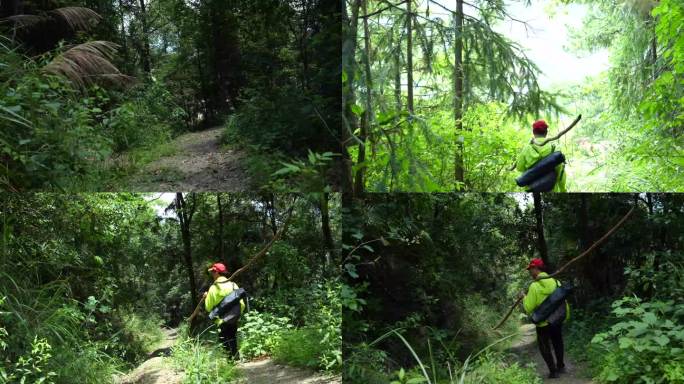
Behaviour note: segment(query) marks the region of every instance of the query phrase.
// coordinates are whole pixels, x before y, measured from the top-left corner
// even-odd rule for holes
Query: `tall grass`
[[[372,348],[388,338],[397,337],[407,349],[415,362],[415,366],[407,371],[403,368],[391,374],[392,384],[412,384],[416,383],[439,384],[472,384],[476,383],[507,384],[529,384],[542,383],[533,367],[520,367],[517,362],[509,361],[504,354],[493,350],[494,347],[515,337],[517,333],[510,334],[494,341],[477,352],[470,355],[462,362],[455,357],[442,342],[438,340],[443,350],[446,354],[446,359],[438,360],[433,353],[433,344],[428,338],[427,343],[428,355],[426,359],[420,357],[416,350],[402,334],[403,329],[397,328],[387,332],[364,347]],[[362,379],[370,382],[379,381],[376,374],[374,379]],[[356,377],[350,377],[350,382],[363,382],[355,381]],[[388,357],[381,353],[386,359]],[[354,357],[349,360],[353,361]]]
[[[9,381],[33,382],[43,380],[56,383],[71,383],[76,376],[83,383],[95,383],[108,382],[113,374],[123,367],[123,361],[105,352],[106,342],[89,341],[88,328],[84,327],[85,315],[79,308],[79,303],[72,299],[68,284],[64,281],[58,280],[42,285],[33,285],[28,274],[14,274],[4,270],[0,274],[0,297],[5,297],[0,309],[0,328],[5,328],[8,335],[5,342],[4,358],[0,365],[0,369],[7,371]],[[27,359],[41,365],[28,369],[24,366]]]
[[[173,364],[177,369],[184,371],[185,375],[184,384],[211,384],[219,382],[233,382],[240,377],[240,373],[233,360],[224,352],[219,343],[212,340],[207,341],[202,337],[206,335],[208,330],[216,328],[212,325],[204,330],[196,336],[190,336],[187,327],[184,326],[179,329],[179,339],[176,345],[172,349],[172,354],[171,356]]]

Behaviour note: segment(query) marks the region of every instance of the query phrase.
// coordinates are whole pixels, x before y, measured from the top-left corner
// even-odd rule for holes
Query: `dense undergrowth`
[[[575,312],[576,319],[569,329],[570,353],[577,359],[588,364],[587,373],[600,383],[684,383],[684,303],[681,299],[684,292],[682,277],[684,266],[678,253],[660,255],[662,265],[658,268],[651,264],[638,268],[629,268],[624,272],[629,278],[630,296],[599,300]],[[604,311],[608,305],[611,309],[610,314]]]
[[[348,29],[344,55],[346,118],[354,138],[349,140],[359,187],[377,192],[398,191],[520,191],[514,180],[519,172],[509,171],[518,154],[532,138],[531,123],[540,118],[549,122],[549,136],[555,136],[580,113],[583,117],[577,127],[555,143],[568,159],[568,191],[601,192],[682,191],[682,162],[681,158],[683,117],[682,74],[684,55],[681,30],[684,8],[678,0],[651,1],[569,0],[526,4],[527,9],[490,0],[469,8],[466,1],[434,7],[431,1],[417,0],[400,7],[351,1],[347,2]],[[569,36],[563,50],[580,57],[598,52],[607,53],[610,59],[599,75],[571,81],[546,69],[544,61],[532,61],[534,45],[529,46],[507,27],[516,24],[529,9],[538,12],[543,7],[547,18],[574,11],[579,25],[562,27]],[[529,31],[531,35],[547,36],[551,31]]]
[[[193,335],[188,332],[188,328],[184,325],[179,330],[179,337],[171,352],[171,358],[172,366],[177,370],[183,372],[184,378],[184,383],[203,383],[230,382],[240,377],[240,373],[236,366],[236,362],[229,358],[220,345],[215,342],[216,335],[206,332],[206,330],[198,335]]]
[[[0,178],[3,188],[12,190],[43,189],[89,190],[109,182],[119,173],[131,172],[138,164],[130,161],[122,167],[110,160],[125,151],[134,149],[151,150],[185,129],[186,113],[177,104],[164,84],[153,82],[114,88],[108,88],[93,84],[81,90],[64,78],[44,73],[45,59],[37,60],[27,57],[8,40],[0,48],[0,59],[4,64],[0,78],[2,112],[0,116],[0,151],[3,163]]]
[[[546,195],[538,205],[523,195],[451,194],[379,194],[364,197],[363,204],[347,218],[348,254],[344,260],[345,283],[342,287],[345,379],[353,383],[456,383],[465,382],[518,383],[539,382],[545,367],[529,367],[517,347],[508,351],[509,336],[519,333],[519,324],[526,316],[516,311],[498,331],[492,331],[520,291],[527,288],[531,280],[524,267],[537,252],[535,210],[542,208],[549,264],[558,269],[588,248],[633,206],[632,217],[584,261],[565,269],[557,278],[575,287],[571,297],[570,321],[563,326],[572,375],[585,376],[599,383],[682,383],[684,322],[682,244],[681,230],[684,225],[681,196],[664,194],[624,195]]]
[[[266,355],[270,355],[276,360],[287,364],[319,370],[338,371],[342,368],[341,343],[341,303],[339,293],[339,283],[334,280],[324,283],[302,288],[288,293],[286,298],[282,295],[254,301],[254,309],[246,314],[239,329],[240,351],[243,358],[249,359]]]
[[[72,383],[76,376],[83,383],[107,383],[138,365],[155,349],[162,337],[161,327],[178,327],[192,311],[191,291],[184,265],[177,263],[178,255],[183,251],[182,238],[176,216],[160,216],[157,198],[136,194],[81,194],[73,195],[40,193],[36,194],[3,194],[0,203],[0,318],[0,382]],[[240,329],[241,350],[244,358],[271,355],[280,362],[320,370],[337,371],[341,369],[341,347],[339,282],[331,272],[332,264],[326,260],[321,232],[321,217],[310,201],[297,200],[289,230],[284,238],[275,244],[259,268],[247,272],[238,281],[253,297],[252,311],[245,314]],[[274,225],[282,225],[284,205],[292,203],[292,196],[268,197],[268,204],[257,195],[219,194],[188,194],[184,197],[194,205],[195,215],[191,230],[192,250],[198,255],[214,255],[218,206],[239,218],[225,222],[224,246],[233,250],[227,264],[236,269],[264,244],[263,233]],[[204,314],[193,334],[183,333],[173,359],[180,366],[187,367],[193,382],[215,382],[217,378],[226,379],[235,371],[220,348],[215,329]],[[212,283],[205,270],[216,257],[197,258],[193,277],[206,289]],[[338,224],[334,198],[328,224],[332,237]]]

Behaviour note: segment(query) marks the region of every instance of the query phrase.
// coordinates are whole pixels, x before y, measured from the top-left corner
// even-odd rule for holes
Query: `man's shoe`
[[[555,378],[559,378],[559,376],[557,372],[551,372],[548,377],[548,378],[552,379]]]
[[[564,365],[561,366],[557,368],[557,373],[562,374],[563,374],[567,373],[566,368]]]

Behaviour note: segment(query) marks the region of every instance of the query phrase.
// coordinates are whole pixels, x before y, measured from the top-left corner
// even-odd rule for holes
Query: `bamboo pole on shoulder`
[[[273,246],[276,241],[280,239],[287,229],[291,220],[293,210],[296,197],[288,210],[286,219],[282,226],[273,237],[262,249],[249,259],[249,261],[242,267],[233,272],[228,279],[228,281],[234,281],[235,278],[254,265],[256,261],[264,257],[269,249]],[[204,301],[204,296],[198,303],[191,315],[187,319],[188,323],[192,323],[193,319],[198,315]]]
[[[579,255],[569,261],[555,272],[544,277],[538,278],[535,281],[554,277],[558,275],[568,268],[572,264],[589,254],[601,244],[617,230],[631,215],[637,206],[633,206],[611,229],[598,240],[595,242],[586,250]],[[502,319],[493,329],[498,329],[510,316],[517,305],[524,299],[520,296],[510,308],[506,314]]]

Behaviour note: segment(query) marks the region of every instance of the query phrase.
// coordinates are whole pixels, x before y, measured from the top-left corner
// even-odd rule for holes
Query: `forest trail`
[[[534,324],[525,324],[520,327],[521,337],[510,347],[510,351],[518,356],[523,365],[531,361],[535,363],[538,375],[542,378],[544,383],[555,384],[592,384],[592,380],[580,376],[580,367],[576,366],[569,358],[566,352],[565,359],[567,373],[561,374],[559,378],[553,379],[548,379],[548,371],[545,363],[538,350],[536,342],[536,333]]]
[[[275,383],[284,384],[341,384],[342,381],[340,376],[334,376],[319,374],[306,370],[277,364],[272,359],[264,359],[262,360],[254,361],[241,364],[240,367],[244,377],[240,384],[271,384]]]
[[[341,384],[341,377],[321,374],[307,370],[279,364],[268,358],[238,364],[243,376],[236,384]],[[165,339],[148,355],[148,359],[132,371],[122,376],[114,377],[114,384],[181,384],[184,378],[184,374],[171,368],[169,363],[165,359],[169,354],[178,337],[177,330],[173,329],[164,329]]]
[[[245,171],[241,165],[244,154],[238,150],[222,148],[220,140],[224,127],[216,127],[207,130],[188,133],[180,136],[173,140],[172,144],[176,150],[174,154],[169,156],[164,156],[146,165],[129,183],[133,190],[176,191],[239,191],[247,189],[249,185]]]
[[[164,329],[165,338],[157,347],[153,352],[148,355],[148,359],[132,371],[122,376],[115,377],[113,381],[116,384],[181,384],[184,377],[183,373],[171,369],[163,356],[167,356],[178,338],[177,329]]]

